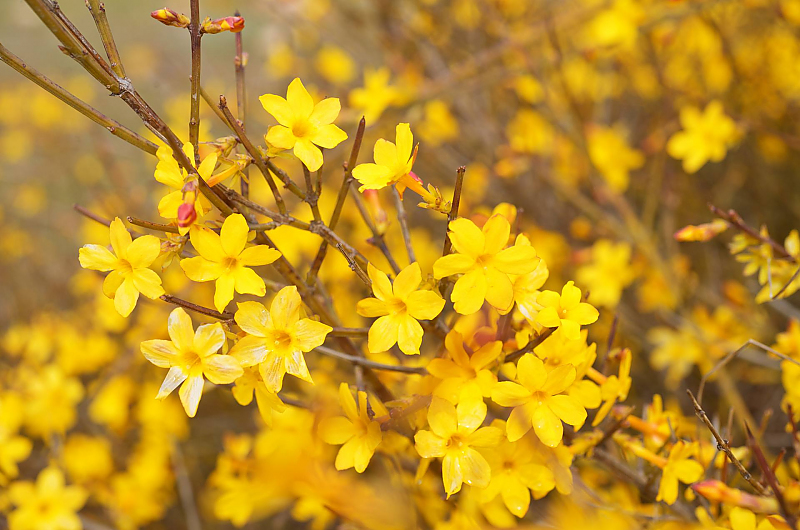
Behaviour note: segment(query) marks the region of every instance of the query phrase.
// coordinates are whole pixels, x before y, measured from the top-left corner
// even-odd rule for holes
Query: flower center
[[[312,127],[308,120],[299,120],[294,123],[292,127],[292,133],[295,137],[300,138],[310,135]]]
[[[184,368],[186,372],[190,377],[200,375],[202,372],[202,359],[195,351],[191,350],[182,353]]]
[[[407,309],[407,307],[404,301],[398,298],[394,298],[387,303],[388,308],[392,314],[405,313]]]
[[[129,261],[124,259],[119,259],[117,269],[121,274],[126,275],[132,272],[133,268]]]
[[[224,258],[222,263],[226,268],[229,271],[234,270],[238,267],[238,263],[239,263],[238,257],[228,257]]]
[[[447,442],[447,447],[453,449],[463,449],[466,445],[466,439],[463,435],[459,434],[453,434]]]
[[[291,345],[292,339],[288,332],[282,331],[275,331],[273,335],[273,344],[275,349],[283,349],[288,347]]]

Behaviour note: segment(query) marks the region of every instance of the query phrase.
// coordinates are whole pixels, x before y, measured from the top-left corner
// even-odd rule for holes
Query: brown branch
[[[729,440],[723,439],[720,435],[718,431],[710,420],[698,401],[690,390],[685,389],[692,402],[697,416],[706,426],[713,436],[717,443],[717,450],[724,452],[727,456],[728,460],[735,466],[741,475],[759,494],[764,495],[767,493],[763,486],[758,482],[736,457],[730,449]]]
[[[220,320],[227,321],[233,321],[234,315],[226,312],[222,313],[212,309],[190,302],[169,294],[165,294],[160,297],[162,301],[185,308],[186,309]]]
[[[112,34],[105,10],[105,4],[97,0],[86,0],[86,5],[90,12],[95,22],[96,26],[110,63],[110,67],[117,76],[123,80],[126,76],[117,47]]]
[[[318,205],[318,197],[311,179],[311,174],[308,168],[303,164],[301,163],[306,187],[306,192],[304,201],[308,204],[311,210],[314,221],[321,222],[322,220]]]
[[[449,237],[449,224],[458,217],[460,202],[463,187],[463,183],[466,167],[461,165],[457,170],[457,172],[453,195],[451,203],[451,208],[447,217],[447,224],[445,228],[445,235],[442,256],[446,256],[450,254],[452,250],[452,243]],[[438,281],[438,287],[440,294],[444,295],[447,288],[451,280],[448,278],[443,278]]]
[[[138,226],[152,230],[165,232],[178,234],[180,233],[178,227],[172,225],[157,223],[152,222],[136,218],[131,216],[127,216],[128,222],[136,226]]]
[[[270,230],[282,225],[286,225],[305,230],[310,230],[310,224],[288,215],[272,211],[245,197],[230,188],[226,188],[224,192],[231,201],[242,205],[253,211],[271,218],[273,222],[255,225],[251,225],[251,229],[256,230]]]
[[[68,105],[96,123],[102,126],[112,134],[138,148],[152,155],[156,153],[158,146],[114,120],[109,118],[93,107],[81,100],[47,77],[28,65],[0,43],[0,59],[19,73]]]
[[[110,227],[111,221],[99,215],[92,212],[84,207],[77,204],[73,204],[73,209],[88,218],[106,226],[106,227]]]
[[[350,188],[351,195],[362,218],[373,235],[368,242],[379,249],[385,257],[395,274],[399,273],[401,269],[392,255],[385,241],[384,236],[377,228],[370,215],[363,200],[361,193],[355,187]]]
[[[750,429],[749,425],[745,421],[745,430],[747,435],[748,443],[752,451],[757,463],[772,491],[780,507],[781,512],[787,522],[793,529],[797,528],[797,518],[789,509],[775,474],[768,463],[764,454]]]
[[[505,357],[504,362],[512,362],[527,353],[531,352],[548,338],[557,328],[545,328],[541,333],[531,340],[522,348],[510,353]]]
[[[189,142],[193,145],[194,149],[195,165],[199,166],[200,162],[199,153],[199,132],[200,118],[199,113],[200,103],[199,99],[201,67],[201,41],[202,35],[200,28],[199,0],[190,0],[190,23],[189,28],[191,47],[191,81],[189,135]]]
[[[369,328],[354,328],[338,327],[334,327],[332,331],[328,334],[331,336],[342,337],[363,337],[368,336]]]
[[[363,357],[351,355],[323,346],[319,346],[314,350],[325,355],[347,361],[357,365],[377,370],[390,371],[413,374],[426,374],[427,370],[423,367],[395,365],[390,365],[369,360]]]
[[[409,263],[413,263],[417,261],[415,255],[407,222],[407,215],[401,198],[396,188],[392,185],[392,192],[394,199],[397,216],[403,239],[409,259]]]
[[[724,220],[731,226],[743,232],[752,238],[770,246],[778,256],[795,262],[798,260],[788,252],[785,247],[769,237],[763,235],[757,230],[746,224],[741,216],[735,210],[730,209],[726,212],[722,210],[709,202],[708,206],[712,213]]]
[[[242,126],[242,130],[246,132],[246,119],[247,109],[246,94],[245,71],[245,55],[243,51],[243,31],[234,33],[236,54],[234,60],[237,101],[237,117]],[[249,197],[249,169],[247,166],[242,172],[244,176],[241,181],[241,194],[245,197]],[[234,12],[234,16],[241,16],[238,10]]]

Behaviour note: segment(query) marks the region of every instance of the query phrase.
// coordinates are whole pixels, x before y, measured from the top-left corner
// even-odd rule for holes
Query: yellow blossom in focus
[[[536,322],[546,327],[559,327],[567,338],[573,340],[580,338],[580,326],[590,324],[598,320],[599,312],[591,305],[581,301],[581,290],[574,286],[574,282],[569,281],[564,286],[560,295],[553,291],[542,291],[537,298],[537,302],[543,307],[536,316]]]
[[[26,481],[13,483],[8,490],[8,495],[11,501],[16,507],[8,516],[8,522],[10,530],[79,530],[83,527],[80,519],[77,514],[86,502],[88,494],[84,489],[78,486],[66,486],[64,475],[57,467],[48,467],[39,473],[35,483]]]
[[[179,208],[184,202],[184,189],[188,176],[187,171],[180,166],[173,156],[173,150],[167,146],[160,146],[157,152],[158,161],[154,175],[155,179],[172,190],[159,201],[158,207],[159,215],[169,220],[177,220],[179,216]],[[211,179],[218,159],[217,153],[211,152],[202,159],[200,164],[196,169],[201,178],[207,182]],[[203,195],[195,197],[194,206],[196,218],[201,218],[210,207],[210,203]],[[182,150],[191,163],[195,165],[194,150],[193,144],[186,142]],[[192,223],[179,225],[180,234],[184,235],[188,232]]]
[[[243,406],[249,405],[252,401],[255,394],[257,406],[261,417],[267,426],[272,426],[272,411],[281,412],[285,411],[285,406],[278,395],[267,388],[259,372],[258,368],[254,367],[245,367],[243,375],[235,380],[235,385],[232,390],[232,394],[238,403]]]
[[[488,367],[502,354],[502,343],[498,341],[488,342],[475,351],[471,355],[467,354],[461,333],[452,329],[445,338],[445,346],[448,356],[432,359],[427,366],[428,373],[441,380],[434,389],[433,395],[457,404],[473,397],[490,397],[492,389],[497,382],[497,377]]]
[[[195,416],[202,394],[204,383],[204,376],[215,384],[229,384],[242,375],[242,369],[236,359],[228,355],[221,355],[217,353],[223,346],[226,340],[224,331],[220,323],[200,325],[195,332],[190,316],[181,308],[176,308],[171,312],[168,322],[168,331],[171,340],[149,340],[141,343],[141,351],[148,361],[161,368],[170,368],[155,398],[164,399],[176,388],[180,385],[179,398],[189,418]]]
[[[372,419],[369,412],[366,392],[358,391],[358,407],[347,384],[342,382],[339,387],[339,399],[342,409],[345,413],[345,417],[338,417],[326,418],[320,423],[319,428],[320,435],[325,442],[334,445],[341,445],[335,461],[336,470],[343,470],[354,468],[358,473],[362,473],[367,467],[375,451],[382,439],[382,433],[380,424]]]
[[[282,387],[284,374],[288,373],[313,384],[305,359],[303,354],[323,344],[328,333],[332,331],[331,327],[308,318],[301,318],[302,301],[295,286],[288,286],[281,289],[273,300],[269,311],[259,302],[247,302],[239,303],[235,318],[237,325],[248,334],[239,340],[229,353],[244,367],[259,366],[259,371],[264,383],[269,391],[274,393],[280,391]]]
[[[465,218],[459,218],[450,222],[448,236],[456,252],[440,258],[434,263],[434,277],[438,279],[457,274],[462,274],[455,283],[451,296],[456,312],[467,315],[477,312],[485,301],[499,310],[506,311],[510,309],[514,300],[513,284],[508,275],[523,275],[532,272],[539,263],[535,250],[532,246],[520,244],[507,248],[511,228],[508,220],[504,216],[497,214],[488,219],[481,230],[473,221]]]
[[[375,298],[367,298],[358,302],[356,309],[359,315],[366,317],[379,317],[370,328],[368,338],[368,348],[371,353],[377,353],[389,350],[396,342],[401,351],[407,355],[419,354],[423,336],[423,329],[417,320],[431,320],[439,314],[446,303],[435,291],[418,289],[422,278],[419,264],[414,262],[400,272],[392,284],[386,274],[369,264],[368,273],[372,283],[372,288]]]
[[[105,272],[110,272],[106,277],[103,284],[103,291],[106,296],[114,299],[114,307],[120,315],[127,317],[135,307],[140,293],[153,300],[164,294],[159,275],[149,268],[160,252],[160,242],[157,237],[150,235],[141,236],[134,240],[119,218],[115,218],[110,225],[110,237],[113,253],[103,246],[90,244],[82,247],[79,252],[80,263],[83,268]]]
[[[478,404],[474,402],[460,403],[457,407],[445,400],[434,397],[428,410],[427,417],[430,430],[420,430],[414,435],[416,451],[424,458],[442,457],[442,477],[447,497],[460,491],[463,483],[482,488],[488,487],[491,477],[491,469],[487,461],[474,447],[492,447],[498,445],[502,439],[502,431],[495,427],[479,427],[485,416],[485,408],[477,413]]]
[[[395,184],[400,195],[408,187],[425,198],[429,194],[411,171],[418,151],[413,144],[413,137],[409,123],[401,123],[396,126],[396,144],[382,138],[378,139],[374,147],[373,154],[375,163],[366,163],[357,165],[352,172],[354,178],[358,180],[361,185],[358,190],[362,192],[372,189],[377,190]]]
[[[576,380],[576,368],[569,364],[562,364],[548,373],[542,361],[532,354],[524,354],[518,363],[516,378],[518,382],[504,381],[497,384],[492,393],[492,400],[503,407],[513,407],[506,426],[508,439],[513,442],[520,439],[533,427],[535,434],[546,446],[555,447],[561,443],[563,432],[562,421],[571,425],[582,425],[587,415],[586,411],[576,398],[564,393]]]
[[[281,256],[280,252],[265,245],[258,245],[246,248],[249,229],[245,218],[240,214],[233,214],[225,219],[219,235],[207,228],[199,227],[191,231],[190,239],[199,256],[181,260],[180,265],[188,277],[194,281],[201,282],[216,280],[214,303],[218,311],[223,312],[234,296],[234,290],[241,294],[265,295],[266,287],[262,278],[249,267],[271,264]]]
[[[323,155],[319,148],[331,149],[346,139],[348,135],[333,123],[341,109],[339,98],[327,98],[316,104],[299,79],[295,78],[289,85],[286,98],[271,94],[262,95],[259,99],[264,109],[276,119],[279,124],[270,128],[265,138],[268,143],[282,149],[293,149],[294,154],[311,171],[317,171],[323,164]]]
[[[709,103],[703,112],[692,106],[682,108],[680,112],[680,120],[683,130],[671,135],[666,147],[670,156],[683,161],[683,169],[688,173],[695,173],[709,161],[718,162],[724,159],[728,150],[734,145],[738,138],[739,133],[735,122],[724,113],[723,105],[720,101],[716,100]]]

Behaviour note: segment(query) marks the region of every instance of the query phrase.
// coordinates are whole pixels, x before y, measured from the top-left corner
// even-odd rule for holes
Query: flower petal
[[[162,286],[161,279],[156,272],[150,269],[145,268],[136,270],[130,276],[137,290],[150,299],[155,299],[163,295],[165,292]]]
[[[426,290],[420,290],[410,293],[406,300],[407,312],[413,317],[419,320],[432,320],[441,312],[445,305],[445,301],[437,292]]]
[[[277,120],[282,126],[290,127],[294,119],[294,113],[288,103],[287,100],[282,97],[272,94],[266,94],[259,97],[259,100],[263,108]]]
[[[398,315],[396,318],[399,323],[397,337],[398,346],[403,353],[407,355],[417,355],[420,353],[419,349],[421,345],[423,336],[423,329],[417,320],[409,315]]]
[[[454,220],[449,223],[449,229],[448,236],[457,253],[465,254],[476,260],[483,252],[485,244],[485,237],[482,231],[471,220],[462,217]]]
[[[454,405],[443,399],[433,397],[427,413],[427,417],[429,425],[432,431],[441,438],[448,439],[457,432],[458,428],[457,419],[457,413]]]
[[[244,249],[239,255],[239,259],[243,266],[252,267],[266,265],[274,262],[281,257],[281,252],[266,245],[256,245]]]
[[[370,318],[388,315],[390,312],[386,303],[376,298],[366,298],[359,301],[356,307],[356,311],[359,315]]]
[[[139,296],[139,292],[136,288],[131,278],[126,278],[117,290],[114,297],[115,308],[119,314],[125,317],[129,316],[136,305]]]
[[[418,262],[414,262],[399,272],[396,277],[393,284],[393,292],[394,296],[402,300],[404,300],[413,292],[417,289],[422,279],[420,267]]]
[[[177,360],[179,353],[171,341],[157,339],[153,340],[143,341],[140,346],[141,351],[145,358],[153,364],[161,368],[169,368],[173,362]]]
[[[273,328],[281,330],[287,329],[299,320],[300,309],[302,305],[302,301],[296,287],[292,285],[282,288],[274,297],[270,307],[270,315],[272,319]]]
[[[426,430],[420,430],[414,435],[415,447],[419,455],[424,458],[444,457],[446,446],[446,442],[441,438],[430,431]]]
[[[93,244],[88,244],[79,249],[79,261],[82,267],[88,269],[106,272],[115,268],[118,262],[118,258],[105,247]]]
[[[554,414],[564,422],[570,425],[577,426],[581,425],[585,422],[587,415],[586,411],[576,398],[565,394],[550,396],[547,400],[547,406],[551,409]]]
[[[314,106],[314,108],[309,118],[309,120],[317,125],[322,125],[331,124],[336,119],[340,112],[341,108],[341,104],[339,98],[325,98]]]
[[[203,360],[203,372],[210,382],[217,384],[228,384],[232,383],[238,378],[242,376],[244,372],[241,366],[236,359],[229,355],[213,355]]]
[[[110,242],[116,256],[121,259],[126,259],[127,255],[127,249],[132,241],[132,237],[121,220],[119,218],[115,218],[110,225]]]
[[[498,310],[508,312],[513,304],[514,300],[513,284],[507,274],[501,272],[492,266],[489,266],[484,269],[486,281],[486,301]]]
[[[437,259],[434,263],[433,267],[434,273],[434,277],[438,279],[456,274],[466,273],[475,266],[475,260],[471,257],[464,254],[450,254]]]
[[[484,301],[487,290],[487,283],[483,270],[477,269],[471,271],[459,278],[456,282],[451,295],[451,299],[454,303],[454,309],[459,313],[463,315],[469,315],[479,311]]]
[[[302,138],[296,141],[294,145],[293,151],[296,157],[306,166],[308,170],[313,172],[319,170],[323,163],[323,155],[319,148],[312,143],[310,139]]]
[[[388,350],[397,342],[400,323],[391,315],[387,315],[379,318],[373,323],[368,332],[368,348],[371,353],[380,353]]]
[[[324,418],[320,423],[318,429],[321,439],[326,443],[336,445],[344,444],[348,440],[353,437],[356,433],[355,425],[345,417],[337,416],[339,417]]]
[[[176,388],[187,379],[186,373],[177,366],[170,368],[162,384],[156,397],[156,399],[164,399]]]
[[[194,346],[194,340],[195,334],[191,318],[185,310],[179,307],[173,310],[170,314],[168,320],[168,333],[174,345],[179,352],[187,352],[192,350]]]
[[[267,348],[265,339],[255,336],[248,335],[240,339],[229,351],[229,355],[235,358],[241,366],[245,367],[254,366],[263,362],[266,358],[269,352]]]
[[[563,426],[561,421],[545,403],[536,408],[532,416],[533,428],[538,438],[546,445],[550,447],[557,447],[561,442],[563,435]]]
[[[306,119],[310,117],[314,109],[313,99],[299,78],[295,78],[289,85],[287,91],[287,96],[286,100],[294,115],[295,119]]]
[[[216,353],[222,348],[225,343],[226,339],[225,333],[221,323],[217,322],[212,324],[204,324],[199,326],[194,334],[192,351],[202,358]]]
[[[304,352],[308,352],[324,343],[326,336],[334,329],[326,324],[309,319],[302,319],[295,323],[292,329],[293,344],[298,348]]]
[[[243,294],[251,294],[259,296],[264,296],[266,293],[266,287],[263,279],[253,270],[247,267],[239,267],[234,274],[236,292]]]
[[[499,214],[494,214],[487,220],[482,229],[485,239],[485,246],[482,253],[495,255],[508,245],[511,228],[508,219],[504,216]]]
[[[253,301],[247,301],[236,304],[238,308],[234,317],[237,324],[246,333],[260,337],[265,337],[267,332],[271,327],[271,319],[269,313],[263,304]]]
[[[249,231],[249,227],[243,215],[239,214],[232,214],[227,217],[222,226],[219,239],[223,250],[227,256],[236,257],[243,251],[246,244]]]
[[[331,124],[319,126],[310,138],[310,142],[326,149],[332,149],[348,138],[347,134],[341,129],[335,125]]]
[[[180,400],[188,417],[194,417],[196,414],[200,400],[202,396],[202,391],[204,384],[204,380],[202,375],[187,378],[181,386],[179,393]]]
[[[528,402],[532,397],[531,392],[521,385],[510,381],[503,381],[496,384],[492,391],[491,399],[500,406],[509,407],[517,407]]]
[[[502,250],[493,257],[491,264],[500,271],[509,274],[521,275],[530,273],[536,269],[541,260],[537,256],[536,252],[533,247],[529,246],[515,245],[515,246]]]
[[[226,273],[217,278],[215,287],[214,302],[215,308],[220,312],[224,312],[226,307],[234,299],[234,289],[236,282],[235,276]]]
[[[190,232],[190,239],[193,246],[200,256],[212,262],[222,262],[226,256],[221,243],[220,236],[209,229],[201,226],[195,226]]]

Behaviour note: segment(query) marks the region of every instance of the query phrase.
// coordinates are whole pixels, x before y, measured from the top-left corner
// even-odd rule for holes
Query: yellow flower
[[[608,377],[601,383],[600,390],[601,398],[604,402],[598,411],[591,425],[596,427],[605,417],[617,401],[624,401],[627,397],[631,387],[632,381],[630,373],[632,358],[630,350],[625,348],[617,355],[620,359],[619,375],[612,375]]]
[[[702,113],[698,108],[691,106],[682,108],[680,112],[680,120],[683,130],[672,135],[666,145],[667,151],[673,158],[682,160],[683,168],[687,173],[696,173],[707,161],[718,162],[724,159],[728,149],[734,145],[738,138],[738,130],[735,122],[725,114],[722,103],[717,99],[708,104]]]
[[[364,86],[360,88],[354,88],[349,95],[349,102],[350,106],[363,112],[366,123],[371,124],[377,121],[387,107],[401,103],[402,95],[399,89],[389,84],[391,73],[388,68],[382,67],[377,69],[364,69]]]
[[[600,173],[611,189],[619,193],[623,192],[628,188],[630,171],[640,168],[646,161],[641,151],[630,148],[618,127],[592,127],[588,136],[588,151],[592,163]]]
[[[514,298],[513,285],[509,275],[521,275],[531,273],[537,266],[539,261],[532,246],[519,244],[505,249],[510,235],[510,224],[504,216],[495,214],[487,221],[481,230],[470,219],[460,218],[450,222],[448,236],[456,252],[440,258],[434,263],[434,277],[438,279],[456,274],[464,274],[456,282],[451,294],[456,312],[467,315],[477,312],[485,300],[499,310],[506,311],[511,308]]]
[[[692,443],[688,444],[682,441],[678,441],[671,450],[666,464],[663,468],[662,476],[656,500],[663,501],[667,504],[672,504],[677,500],[678,494],[678,485],[679,481],[683,483],[688,484],[695,482],[703,476],[704,470],[701,464],[691,459],[695,452],[695,445]]]
[[[442,474],[444,487],[448,497],[461,490],[462,482],[483,489],[489,484],[491,477],[491,470],[487,460],[473,447],[492,447],[498,445],[503,438],[501,430],[495,427],[478,428],[485,417],[485,408],[476,414],[478,403],[473,401],[461,403],[457,407],[445,400],[434,397],[427,414],[428,423],[431,430],[420,430],[415,435],[415,446],[418,453],[424,458],[442,457]]]
[[[8,515],[9,528],[16,530],[37,530],[45,528],[52,530],[79,530],[83,527],[81,521],[77,514],[86,502],[88,494],[81,486],[66,486],[64,475],[58,468],[48,467],[41,471],[37,477],[35,484],[27,481],[13,483],[8,490],[9,499],[17,508]]]
[[[586,410],[576,398],[565,393],[576,379],[576,368],[569,364],[562,364],[548,373],[542,361],[532,354],[526,354],[518,361],[516,382],[504,381],[497,384],[492,393],[492,400],[503,407],[514,407],[510,415],[506,426],[508,439],[513,442],[520,439],[533,427],[535,433],[544,444],[550,447],[558,447],[563,435],[562,421],[571,425],[582,425],[587,416]]]
[[[237,360],[229,355],[222,355],[217,353],[226,342],[225,333],[220,323],[200,325],[194,332],[191,317],[181,308],[177,308],[171,312],[168,322],[168,332],[171,340],[149,340],[141,343],[141,351],[150,362],[161,368],[170,368],[158,392],[157,399],[164,399],[180,384],[179,396],[184,409],[189,417],[195,416],[202,394],[204,383],[204,376],[214,384],[229,384],[242,375],[243,371]]]
[[[157,237],[150,235],[141,236],[134,240],[119,218],[115,218],[110,225],[110,237],[113,253],[103,246],[90,244],[82,247],[79,252],[80,265],[84,268],[105,272],[111,271],[106,277],[103,284],[103,291],[106,296],[114,299],[114,307],[120,315],[127,317],[135,307],[140,293],[154,300],[164,294],[160,278],[157,273],[148,268],[158,256],[160,252],[160,242]]]
[[[238,341],[230,352],[244,367],[259,365],[259,372],[268,390],[278,392],[282,387],[284,374],[288,373],[313,384],[303,354],[321,345],[332,328],[322,323],[306,318],[301,318],[302,301],[295,286],[288,286],[281,289],[273,300],[269,311],[259,302],[240,302],[235,317],[238,326],[248,334]]]
[[[375,451],[382,439],[382,433],[379,422],[371,420],[369,415],[366,392],[358,391],[358,408],[347,384],[341,383],[339,389],[340,404],[347,417],[338,417],[326,418],[320,423],[319,428],[320,435],[325,442],[334,445],[342,445],[335,460],[335,466],[338,471],[353,468],[361,474],[367,467]]]
[[[635,273],[631,264],[631,246],[624,242],[615,243],[605,239],[600,239],[591,247],[591,262],[580,267],[576,273],[577,280],[591,292],[591,301],[598,306],[615,307],[618,303],[624,289],[634,281]]]
[[[375,298],[367,298],[358,302],[356,310],[359,315],[366,317],[379,317],[370,328],[368,338],[368,347],[370,352],[377,353],[389,350],[396,343],[405,355],[419,354],[423,336],[423,329],[417,320],[431,320],[439,314],[446,303],[435,291],[417,289],[422,281],[419,263],[414,262],[397,274],[393,285],[386,274],[369,264],[368,273],[372,283],[372,288]]]
[[[272,410],[280,413],[285,410],[285,406],[278,395],[267,388],[256,367],[245,367],[243,375],[235,380],[235,385],[232,390],[232,394],[238,403],[243,406],[249,405],[252,401],[255,394],[257,406],[261,417],[267,426],[272,426]]]
[[[598,320],[599,314],[594,307],[587,303],[581,301],[581,290],[574,286],[574,282],[570,281],[563,286],[561,295],[553,291],[542,291],[537,298],[537,302],[543,307],[536,316],[536,322],[546,327],[559,327],[567,339],[575,340],[580,338],[580,326],[590,324]]]
[[[184,203],[184,194],[183,189],[188,175],[187,171],[180,166],[173,156],[173,150],[167,146],[160,146],[156,154],[159,160],[154,175],[155,179],[173,190],[160,200],[158,206],[159,215],[167,219],[178,219],[178,208]],[[202,179],[209,182],[218,159],[217,152],[212,152],[205,156],[196,170]],[[207,209],[211,206],[208,200],[200,194],[194,202],[196,218],[202,217]],[[188,142],[183,145],[183,152],[194,165],[194,146]],[[189,230],[191,223],[179,227],[180,234],[185,235]]]
[[[265,265],[270,264],[280,257],[280,252],[265,245],[261,245],[245,248],[249,229],[245,218],[240,214],[234,214],[225,219],[219,235],[207,228],[199,227],[191,231],[190,237],[193,247],[201,255],[181,260],[180,265],[190,279],[200,282],[216,280],[214,303],[218,311],[222,312],[234,296],[234,290],[241,294],[252,294],[263,297],[266,293],[264,280],[249,267]]]
[[[526,438],[513,442],[503,441],[495,448],[488,449],[484,451],[491,468],[491,480],[488,486],[482,493],[482,500],[487,503],[500,495],[505,506],[513,514],[518,517],[524,517],[528,510],[532,491],[535,498],[539,499],[555,488],[555,479],[552,471],[535,459],[537,450]],[[502,426],[501,421],[496,422]]]
[[[395,184],[400,196],[407,187],[424,197],[431,195],[412,172],[412,168],[417,154],[417,149],[413,144],[413,137],[409,123],[401,123],[396,126],[396,144],[381,138],[375,143],[373,154],[375,163],[368,163],[360,164],[354,168],[352,174],[361,184],[359,191],[371,189],[377,190]]]
[[[270,128],[265,138],[266,142],[281,149],[293,149],[294,153],[310,171],[316,171],[322,166],[323,156],[319,147],[330,149],[336,146],[347,138],[347,134],[333,123],[341,109],[339,98],[326,98],[315,105],[311,96],[305,88],[299,78],[295,78],[288,86],[286,98],[271,94],[262,95],[259,99],[264,109],[274,117],[280,124]]]
[[[445,345],[448,356],[431,360],[427,367],[428,373],[442,380],[434,389],[433,395],[443,398],[454,404],[473,397],[490,397],[492,389],[497,381],[497,376],[487,368],[502,353],[502,341],[495,341],[486,343],[469,356],[465,349],[462,336],[458,331],[451,330],[445,338]]]

